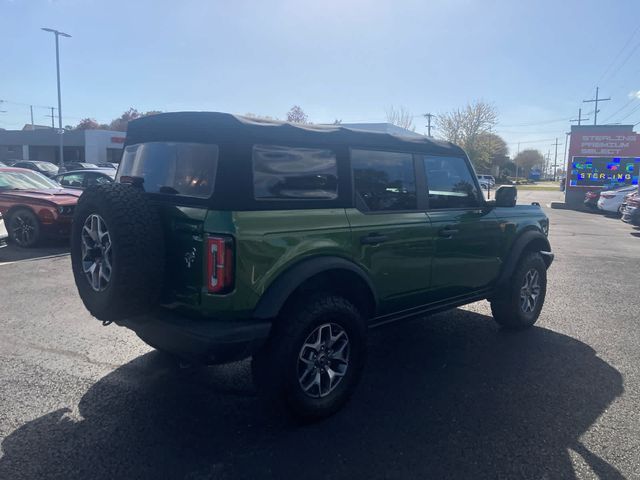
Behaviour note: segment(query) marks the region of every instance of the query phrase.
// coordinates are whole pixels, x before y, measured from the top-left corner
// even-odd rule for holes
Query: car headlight
[[[72,206],[59,206],[57,209],[60,215],[71,215],[73,212],[74,207]]]

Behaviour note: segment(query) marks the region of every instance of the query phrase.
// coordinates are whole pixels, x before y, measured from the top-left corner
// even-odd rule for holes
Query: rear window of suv
[[[151,142],[127,146],[124,152],[116,180],[120,182],[126,177],[138,177],[143,179],[143,187],[146,192],[180,195],[203,198],[208,198],[213,194],[217,168],[219,152],[218,145],[208,144],[173,142]]]

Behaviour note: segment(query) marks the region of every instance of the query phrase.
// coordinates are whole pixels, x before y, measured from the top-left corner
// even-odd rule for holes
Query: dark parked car
[[[73,213],[80,193],[76,191],[63,189],[59,184],[35,171],[10,167],[0,168],[0,211],[4,218],[10,239],[20,246],[29,247],[36,245],[40,239],[47,236],[62,237],[69,237]]]
[[[56,181],[65,188],[82,189],[92,185],[99,185],[113,182],[116,174],[116,171],[112,169],[87,169],[83,170],[78,170],[70,171],[60,174],[55,177]]]
[[[485,200],[466,152],[451,143],[351,130],[340,126],[320,127],[254,120],[221,113],[194,112],[154,115],[130,122],[116,183],[86,188],[78,203],[72,226],[71,253],[75,282],[85,306],[97,319],[126,326],[151,345],[194,362],[225,363],[253,356],[253,374],[260,392],[301,417],[316,418],[332,414],[352,395],[364,367],[368,328],[489,298],[494,319],[505,329],[524,329],[536,323],[545,300],[547,271],[553,259],[547,235],[550,222],[539,205],[516,205],[516,187],[499,187],[492,202]]]
[[[99,162],[98,167],[103,168],[107,168],[116,169],[118,168],[118,164],[117,163],[109,162],[103,162],[105,163],[100,163]]]
[[[58,167],[54,164],[49,162],[43,161],[24,160],[15,162],[12,166],[16,168],[23,168],[32,170],[40,173],[52,179],[58,172]]]
[[[622,220],[627,223],[634,224],[632,225],[640,226],[640,193],[637,192],[632,195],[627,196],[622,212]]]
[[[83,162],[65,162],[65,170],[68,171],[74,170],[91,169],[95,169],[99,168],[96,164]]]

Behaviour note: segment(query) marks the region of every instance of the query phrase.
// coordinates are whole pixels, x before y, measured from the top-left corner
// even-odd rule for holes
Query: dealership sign
[[[601,187],[614,184],[620,184],[637,185],[640,172],[640,138],[633,130],[633,126],[573,126],[570,138],[568,174],[568,187]]]

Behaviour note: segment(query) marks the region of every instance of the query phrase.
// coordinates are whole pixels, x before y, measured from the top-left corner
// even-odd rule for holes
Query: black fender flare
[[[514,242],[508,254],[497,282],[497,286],[504,285],[509,280],[515,270],[523,252],[530,246],[535,243],[536,245],[535,250],[541,253],[548,269],[554,258],[551,252],[551,247],[547,238],[541,231],[532,229],[525,231],[518,236]]]
[[[361,267],[346,259],[334,256],[320,256],[303,260],[284,271],[269,286],[261,297],[252,315],[256,319],[271,319],[276,317],[290,296],[303,282],[320,273],[338,270],[345,270],[356,274],[368,287],[374,302],[374,309],[377,310],[378,299],[374,285]]]

